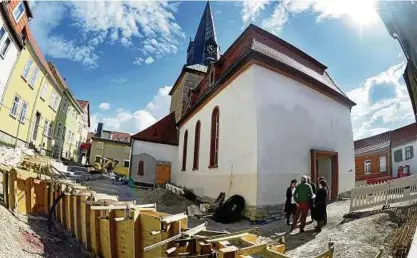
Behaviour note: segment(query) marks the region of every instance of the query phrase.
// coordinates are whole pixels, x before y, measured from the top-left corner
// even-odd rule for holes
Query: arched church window
[[[195,133],[194,150],[193,168],[194,169],[198,169],[199,165],[199,154],[200,136],[200,129],[201,125],[200,121],[197,121],[195,128]]]
[[[218,161],[219,141],[219,108],[215,107],[212,113],[211,122],[211,131],[210,152],[210,167],[217,167],[218,165]]]
[[[182,167],[182,171],[185,171],[186,170],[187,156],[187,148],[188,134],[188,130],[186,130],[184,135],[183,148],[183,152]]]

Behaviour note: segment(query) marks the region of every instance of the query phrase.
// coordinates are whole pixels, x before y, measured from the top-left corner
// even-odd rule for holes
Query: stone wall
[[[181,79],[178,83],[179,84],[176,88],[171,97],[170,113],[175,111],[176,123],[180,120],[182,116],[190,106],[190,95],[189,93],[191,89],[195,89],[199,84],[204,77],[204,75],[200,74],[196,74],[189,72],[185,72]]]
[[[285,204],[279,204],[275,205],[271,205],[257,206],[246,205],[245,208],[244,216],[248,218],[252,221],[263,221],[271,219],[275,219],[285,217],[284,208]]]

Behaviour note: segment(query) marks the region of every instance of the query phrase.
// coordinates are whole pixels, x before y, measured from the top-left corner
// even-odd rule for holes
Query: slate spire
[[[208,0],[205,8],[198,27],[197,32],[193,41],[190,41],[187,51],[187,65],[199,64],[203,65],[207,65],[208,63],[217,61],[220,57],[219,48],[217,41],[215,30],[214,22],[209,1]]]

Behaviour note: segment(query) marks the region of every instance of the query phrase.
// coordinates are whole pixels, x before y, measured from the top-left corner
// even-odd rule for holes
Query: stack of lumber
[[[210,257],[231,258],[269,257],[274,258],[286,257],[284,243],[272,246],[256,234],[256,229],[233,233],[208,231],[205,223],[191,229],[187,228],[188,224],[188,216],[184,213],[172,215],[156,211],[156,204],[137,205],[134,201],[119,201],[118,196],[98,193],[73,181],[61,179],[57,180],[35,170],[3,166],[1,164],[0,171],[3,175],[4,196],[5,206],[13,212],[23,214],[35,214],[47,216],[54,212],[56,223],[60,224],[88,250],[97,257],[110,258],[121,257],[132,258],[143,257],[147,258],[162,257]],[[329,250],[317,257],[333,257],[333,246],[329,245]]]

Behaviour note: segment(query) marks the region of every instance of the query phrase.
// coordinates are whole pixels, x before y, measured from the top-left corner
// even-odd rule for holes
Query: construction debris
[[[7,166],[16,166],[22,161],[25,156],[34,156],[34,151],[24,147],[9,148],[9,147],[0,146],[0,164],[3,164]]]
[[[413,239],[415,231],[416,233],[417,224],[417,220],[416,207],[413,207],[408,210],[408,215],[406,220],[399,229],[395,231],[394,235],[392,237],[393,241],[391,243],[392,248],[391,251],[391,255],[396,258],[407,258]]]

